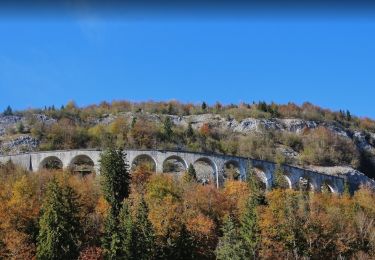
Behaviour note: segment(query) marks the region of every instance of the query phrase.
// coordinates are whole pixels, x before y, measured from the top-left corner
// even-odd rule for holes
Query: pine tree
[[[134,245],[134,231],[133,220],[131,214],[129,210],[129,204],[126,200],[122,206],[121,210],[119,214],[119,231],[121,235],[121,254],[124,258],[125,259],[134,259],[134,251],[133,253]]]
[[[3,115],[5,116],[9,116],[13,115],[13,113],[12,108],[8,105],[6,109],[4,110]]]
[[[350,112],[348,109],[346,112],[346,119],[349,121],[351,121],[352,117]]]
[[[258,222],[258,218],[257,207],[259,203],[258,198],[250,195],[246,204],[245,211],[241,219],[240,233],[243,244],[243,249],[246,255],[246,259],[257,259],[257,251],[259,246],[260,240],[260,232]]]
[[[134,117],[132,118],[131,127],[129,128],[133,129],[137,121],[137,117]]]
[[[136,217],[136,220],[134,224],[134,233],[135,237],[134,238],[135,242],[134,247],[134,258],[141,260],[154,259],[155,251],[155,237],[153,227],[151,223],[148,218],[148,207],[143,197],[138,206]]]
[[[113,148],[109,148],[101,154],[100,158],[100,162],[101,184],[104,197],[106,199],[113,211],[114,215],[117,219],[123,200],[129,196],[130,177],[129,172],[129,167],[125,159],[126,156],[123,150],[116,150]]]
[[[216,253],[217,259],[222,260],[239,260],[246,259],[244,250],[243,249],[243,244],[241,238],[234,221],[231,216],[227,216],[224,221],[222,230],[223,236],[219,238],[219,241],[216,249]]]
[[[191,164],[190,164],[187,171],[184,173],[183,177],[183,181],[184,183],[188,183],[197,182],[196,170],[195,169],[193,165]]]
[[[277,163],[276,168],[274,174],[273,185],[272,183],[273,188],[285,189],[289,188],[289,185],[287,181],[284,176],[284,171],[282,167],[282,165],[278,164]]]
[[[163,131],[164,139],[167,140],[171,140],[172,138],[173,133],[172,126],[173,125],[171,120],[170,117],[166,117],[163,123]]]
[[[106,199],[110,206],[108,215],[105,224],[105,228],[104,235],[102,239],[102,245],[106,259],[118,259],[118,257],[122,256],[122,242],[121,235],[118,228],[119,224],[118,218],[124,199],[129,196],[130,177],[129,174],[128,165],[125,161],[125,153],[121,150],[116,150],[113,148],[109,148],[100,155],[100,162],[101,184],[104,198]]]
[[[204,102],[203,101],[201,107],[203,111],[205,111],[207,107],[207,104]]]
[[[194,130],[193,130],[191,122],[189,122],[188,127],[186,131],[186,136],[187,138],[192,139],[194,136]]]
[[[40,228],[37,240],[37,259],[76,259],[79,253],[80,235],[81,229],[79,219],[79,206],[77,200],[77,194],[69,187],[61,187],[55,178],[48,185],[45,200],[43,204],[41,217],[39,222]]]
[[[104,254],[106,259],[117,259],[121,257],[123,253],[123,245],[121,237],[121,233],[119,229],[119,224],[118,217],[115,212],[113,208],[110,208],[104,224],[104,234],[102,240],[102,246]]]

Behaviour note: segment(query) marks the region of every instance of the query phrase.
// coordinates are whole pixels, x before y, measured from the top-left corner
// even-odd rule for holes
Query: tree
[[[109,148],[103,152],[100,156],[100,161],[101,185],[104,197],[110,205],[113,210],[114,217],[117,217],[122,205],[123,200],[129,196],[130,177],[129,172],[129,167],[125,159],[126,154],[121,150],[116,150],[113,148]]]
[[[129,174],[128,165],[125,161],[125,153],[121,150],[117,150],[113,148],[109,148],[102,153],[100,157],[100,162],[101,184],[103,195],[107,202],[109,203],[110,207],[108,215],[106,219],[104,235],[102,239],[102,244],[106,258],[111,259],[117,259],[122,253],[122,245],[121,235],[118,229],[118,216],[122,207],[124,199],[129,196],[130,177]]]
[[[71,187],[67,186],[63,187],[58,183],[56,179],[54,179],[47,185],[46,197],[42,207],[42,214],[39,222],[40,226],[39,234],[37,240],[37,259],[74,259],[79,255],[80,235],[81,229],[79,219],[79,210],[80,208],[77,201],[78,197]]]
[[[9,116],[13,115],[13,113],[12,108],[8,105],[6,109],[4,110],[3,115],[5,116]]]
[[[102,244],[103,252],[105,256],[106,259],[118,259],[123,253],[123,245],[119,228],[119,222],[116,213],[113,208],[109,208],[109,211],[104,224],[104,233],[102,239]]]
[[[134,224],[134,250],[134,258],[142,260],[154,259],[155,253],[155,237],[153,228],[152,224],[148,218],[148,208],[143,196],[137,208],[136,220]]]
[[[289,188],[289,185],[284,175],[284,171],[282,167],[282,165],[278,164],[277,163],[276,168],[274,174],[273,184],[272,184],[274,189],[275,188],[285,189]]]
[[[119,215],[119,229],[121,233],[121,244],[122,254],[125,259],[132,259],[134,256],[133,250],[134,240],[134,231],[133,220],[131,214],[129,210],[129,204],[126,202],[124,202]]]
[[[243,245],[238,231],[234,221],[231,216],[227,216],[224,221],[222,230],[223,236],[219,238],[219,241],[216,249],[216,253],[217,259],[222,260],[239,260],[246,259],[243,248]]]
[[[260,241],[260,232],[259,228],[258,219],[257,207],[259,203],[259,198],[251,194],[249,197],[245,207],[245,211],[241,219],[240,234],[243,241],[243,249],[246,255],[246,259],[257,259],[257,257]]]
[[[189,121],[188,127],[186,131],[186,137],[190,139],[192,139],[194,136],[194,131],[192,127],[192,123],[190,122]]]
[[[173,124],[170,118],[170,117],[167,116],[164,121],[163,124],[163,131],[164,139],[167,140],[171,140],[172,138],[173,133],[172,126]]]
[[[183,182],[187,183],[196,182],[197,182],[196,170],[195,169],[193,165],[191,164],[190,164],[187,171],[184,173],[183,178]]]
[[[203,101],[201,107],[203,111],[205,111],[207,107],[207,104],[204,102]]]
[[[346,112],[346,117],[347,121],[351,121],[352,117],[350,112],[348,109]]]

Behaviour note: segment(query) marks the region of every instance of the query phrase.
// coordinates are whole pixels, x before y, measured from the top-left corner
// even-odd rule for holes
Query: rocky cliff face
[[[51,124],[57,121],[55,119],[49,118],[45,115],[41,114],[34,114],[29,117],[25,117],[16,115],[10,116],[0,116],[0,155],[7,154],[11,154],[22,153],[26,152],[37,151],[39,146],[39,141],[32,137],[28,134],[18,133],[18,129],[21,123],[25,133],[30,129],[30,122],[33,121],[46,124]]]

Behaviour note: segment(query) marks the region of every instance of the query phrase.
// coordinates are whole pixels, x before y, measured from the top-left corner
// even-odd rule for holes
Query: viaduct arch
[[[208,173],[208,167],[202,169],[204,181],[211,182],[218,187],[222,185],[227,177],[225,172],[228,164],[235,165],[239,180],[245,180],[249,166],[251,164],[257,177],[263,184],[265,189],[270,189],[272,186],[276,164],[272,162],[228,155],[178,151],[154,150],[133,150],[129,149],[124,151],[126,152],[126,158],[131,167],[139,158],[149,158],[154,164],[154,168],[155,172],[160,173],[165,171],[167,161],[171,159],[180,162],[185,171],[191,163],[194,167],[199,163],[203,163],[212,168]],[[37,152],[5,156],[0,156],[0,162],[5,163],[10,160],[26,169],[34,172],[47,167],[66,169],[77,163],[80,160],[84,159],[88,161],[94,171],[98,172],[99,168],[100,150],[82,149],[78,150],[50,151]],[[307,170],[300,168],[287,165],[283,165],[284,176],[290,188],[296,189],[302,185],[301,183],[307,183],[310,189],[316,191],[320,191],[323,186],[328,187],[331,192],[338,193],[343,192],[344,188],[345,178],[340,176],[334,176]]]

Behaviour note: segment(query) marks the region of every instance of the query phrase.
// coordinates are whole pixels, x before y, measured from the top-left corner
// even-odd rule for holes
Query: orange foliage
[[[200,127],[199,132],[200,134],[207,137],[208,136],[210,135],[211,131],[210,125],[207,123],[205,123]]]
[[[139,167],[136,167],[136,169],[132,171],[131,178],[131,187],[133,191],[142,194],[144,194],[146,189],[146,186],[150,178],[153,174],[154,173],[145,168],[144,165],[140,165]]]
[[[245,208],[245,205],[247,201],[250,194],[250,192],[247,183],[241,181],[233,180],[228,180],[225,184],[223,191],[224,196],[225,196],[229,203],[230,210],[234,213],[236,213],[237,217],[243,213]]]

